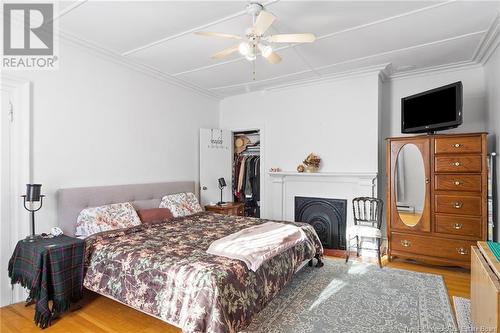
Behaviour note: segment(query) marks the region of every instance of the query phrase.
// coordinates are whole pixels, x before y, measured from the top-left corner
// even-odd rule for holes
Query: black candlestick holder
[[[30,212],[30,221],[31,219],[30,228],[30,235],[25,238],[24,241],[31,242],[35,241],[35,240],[41,236],[35,234],[35,212],[41,209],[42,208],[44,195],[39,195],[39,207],[35,209],[33,209],[33,202],[36,202],[34,201],[28,201],[27,199],[27,195],[22,195],[23,199],[23,204],[25,209]],[[31,203],[29,204],[31,205],[27,206],[27,202]]]

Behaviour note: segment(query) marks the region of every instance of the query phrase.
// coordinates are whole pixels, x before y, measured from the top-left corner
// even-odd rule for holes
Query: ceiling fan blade
[[[303,43],[314,42],[316,38],[314,34],[310,33],[303,33],[299,34],[283,34],[271,35],[265,38],[265,40],[269,42],[280,43]]]
[[[255,23],[253,27],[253,32],[258,35],[263,35],[272,24],[276,18],[275,16],[270,13],[266,11],[262,10],[256,19]]]
[[[277,64],[281,62],[282,60],[282,59],[277,53],[273,52],[271,52],[269,56],[265,58],[269,63],[273,64]]]
[[[196,31],[194,34],[202,36],[211,37],[216,37],[232,39],[241,40],[242,38],[241,36],[230,34],[214,32]]]
[[[215,59],[220,59],[224,58],[233,53],[237,51],[238,51],[239,45],[239,44],[232,46],[216,53],[212,55],[212,58]]]

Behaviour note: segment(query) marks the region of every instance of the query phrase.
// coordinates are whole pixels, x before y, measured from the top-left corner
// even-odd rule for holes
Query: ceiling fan
[[[272,43],[307,43],[314,42],[316,38],[314,34],[310,33],[288,34],[265,35],[266,32],[276,19],[274,15],[264,10],[263,4],[255,3],[249,3],[246,8],[246,12],[252,16],[253,22],[253,26],[247,29],[244,36],[225,33],[199,31],[194,33],[201,36],[216,37],[229,39],[240,40],[240,43],[218,52],[212,55],[212,59],[222,59],[236,52],[238,52],[250,61],[254,61],[258,54],[262,55],[269,63],[274,64],[281,62],[281,57],[273,50]]]

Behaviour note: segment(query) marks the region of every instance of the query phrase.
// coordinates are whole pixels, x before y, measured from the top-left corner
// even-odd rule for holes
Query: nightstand
[[[36,325],[45,328],[49,326],[53,318],[63,312],[69,310],[71,302],[77,302],[82,298],[83,286],[84,254],[85,242],[79,239],[62,235],[50,238],[38,238],[32,242],[21,240],[17,244],[8,266],[9,275],[12,284],[19,283],[29,290],[28,304],[36,303],[34,320]],[[52,301],[52,308],[49,307],[49,301]]]
[[[212,212],[220,214],[236,216],[243,216],[244,214],[244,203],[238,202],[230,202],[220,205],[206,205],[205,208],[206,211]]]

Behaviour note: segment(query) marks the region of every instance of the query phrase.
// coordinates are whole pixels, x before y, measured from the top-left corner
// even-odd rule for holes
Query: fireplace
[[[307,197],[299,197],[295,196],[295,221],[307,223],[313,226],[317,233],[325,249],[337,249],[346,250],[346,216],[347,200],[339,199],[334,199]]]

